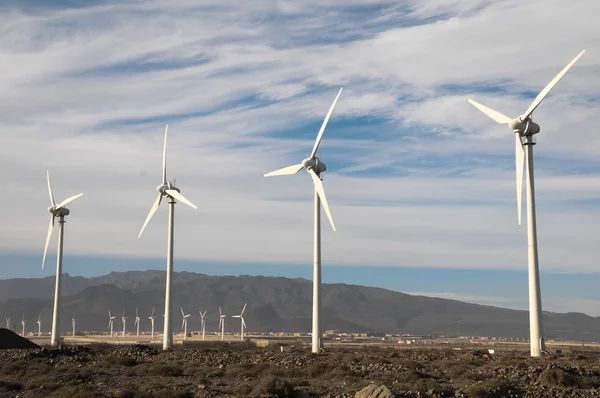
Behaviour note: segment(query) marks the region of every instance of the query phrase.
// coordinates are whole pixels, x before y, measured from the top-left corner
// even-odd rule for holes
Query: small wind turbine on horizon
[[[137,338],[139,338],[139,332],[140,322],[140,318],[138,313],[138,309],[136,306],[136,319],[135,317],[136,334]]]
[[[109,318],[109,322],[108,326],[110,330],[110,337],[113,337],[113,333],[114,321],[116,317],[111,315],[110,309],[109,311],[108,309]]]
[[[153,339],[154,337],[155,315],[154,316],[155,308],[153,307],[151,315],[149,318],[151,322],[151,338]]]
[[[173,270],[173,251],[174,229],[174,212],[176,201],[177,200],[197,210],[197,207],[183,196],[178,188],[174,186],[174,183],[167,182],[166,156],[168,125],[166,125],[165,132],[163,152],[162,173],[162,183],[157,187],[158,195],[143,225],[138,237],[140,238],[145,228],[161,203],[163,196],[169,199],[169,214],[167,256],[166,284],[165,295],[165,315],[163,345],[163,351],[168,349],[173,345],[171,310],[171,282]]]
[[[184,340],[187,340],[187,327],[188,319],[191,315],[192,314],[188,314],[186,315],[183,309],[184,308],[181,308],[181,312],[183,317],[182,322],[182,329],[184,333]]]
[[[26,321],[24,317],[24,313],[23,315],[21,324],[22,326],[22,337],[25,337],[25,329]]]
[[[203,342],[205,339],[205,316],[207,312],[206,309],[203,313],[201,310],[199,311],[201,318],[201,322],[202,338]]]
[[[39,313],[37,322],[38,326],[38,337],[42,336],[41,335],[41,327],[42,323],[41,318],[41,313]]]
[[[72,335],[74,338],[76,331],[76,322],[75,313],[73,313],[72,320]]]
[[[10,331],[10,324],[11,318],[9,317],[7,318],[5,318],[6,325],[6,329],[9,329]]]
[[[326,171],[326,166],[317,155],[317,152],[327,124],[337,102],[344,88],[340,88],[321,126],[311,153],[309,157],[303,160],[301,164],[290,166],[265,174],[264,177],[287,175],[296,173],[302,169],[306,169],[313,181],[315,187],[314,194],[314,257],[313,280],[313,314],[312,337],[312,352],[315,353],[319,352],[320,346],[320,305],[321,267],[321,239],[320,204],[322,201],[325,212],[334,231],[336,230],[330,211],[326,197],[324,187],[322,182],[321,173]]]
[[[245,303],[243,308],[240,314],[232,316],[232,318],[240,318],[241,320],[241,339],[243,342],[244,338],[244,329],[246,326],[245,321],[243,315],[247,305],[247,303]]]
[[[219,328],[221,331],[221,339],[223,342],[224,338],[224,334],[225,322],[226,315],[222,313],[221,307],[219,305],[219,312],[220,316],[219,321]]]
[[[468,101],[487,116],[501,124],[507,124],[515,135],[515,150],[516,180],[518,223],[521,224],[522,204],[523,169],[526,157],[527,204],[528,256],[529,300],[530,330],[530,353],[532,357],[540,357],[545,348],[543,333],[541,296],[538,257],[534,178],[533,148],[534,143],[533,136],[540,132],[540,126],[532,120],[533,113],[558,82],[584,53],[584,49],[541,91],[523,115],[513,119],[470,99]]]
[[[124,310],[123,308],[122,321],[123,328],[122,333],[122,337],[125,337],[126,331],[126,323],[127,317],[125,315]]]
[[[70,210],[64,206],[83,195],[82,193],[72,196],[57,204],[55,202],[50,181],[49,172],[47,169],[47,182],[51,205],[48,209],[51,215],[50,222],[45,245],[42,264],[43,270],[49,244],[54,227],[55,219],[58,217],[59,228],[58,239],[57,265],[56,272],[53,316],[51,335],[51,346],[58,346],[60,335],[60,305],[63,252],[64,231],[65,217],[70,214]]]

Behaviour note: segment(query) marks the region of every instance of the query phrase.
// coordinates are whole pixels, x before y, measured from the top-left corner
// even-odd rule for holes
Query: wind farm
[[[307,3],[156,2],[10,2],[0,7],[0,129],[0,162],[3,167],[3,221],[0,228],[0,317],[0,397],[325,397],[336,398],[547,397],[596,397],[600,390],[600,301],[597,234],[600,211],[599,54],[597,20],[600,6],[594,1],[413,2],[409,4],[382,1]]]

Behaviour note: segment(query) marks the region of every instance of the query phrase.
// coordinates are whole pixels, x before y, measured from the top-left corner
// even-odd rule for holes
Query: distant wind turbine
[[[320,204],[322,201],[325,212],[334,231],[336,230],[330,211],[326,197],[324,187],[322,182],[321,173],[326,171],[326,165],[320,161],[317,152],[327,124],[335,106],[344,88],[340,88],[323,122],[319,131],[312,151],[309,157],[303,160],[301,164],[290,166],[265,174],[265,177],[295,174],[303,168],[307,170],[313,181],[315,187],[314,200],[314,257],[313,280],[313,314],[312,337],[312,352],[315,353],[319,352],[320,346],[320,310],[321,264],[321,236],[320,213]]]
[[[23,315],[21,324],[22,326],[22,337],[25,337],[25,329],[26,321],[24,317],[24,313]]]
[[[541,297],[537,242],[537,232],[535,202],[533,150],[534,141],[533,136],[540,132],[540,126],[532,120],[533,113],[553,88],[585,52],[584,49],[541,91],[523,115],[513,119],[468,98],[471,104],[490,118],[501,124],[507,124],[515,135],[515,156],[518,223],[521,225],[522,209],[523,168],[526,157],[527,203],[528,255],[529,299],[530,331],[530,356],[539,357],[545,349],[543,334]]]
[[[173,250],[174,228],[174,212],[176,200],[177,200],[195,209],[198,208],[183,196],[178,188],[174,186],[174,183],[167,182],[166,158],[167,140],[168,124],[165,129],[162,169],[162,184],[157,187],[158,195],[143,225],[138,238],[141,236],[145,228],[161,203],[163,196],[169,199],[169,214],[168,235],[166,285],[165,294],[165,315],[163,345],[163,350],[167,350],[171,347],[173,342],[171,312],[171,282],[173,270]]]
[[[42,323],[41,318],[41,312],[38,316],[38,322],[37,320],[38,328],[38,337],[42,336],[41,335],[41,327]]]
[[[137,338],[139,338],[140,319],[138,312],[138,309],[136,306],[136,319],[135,317],[136,334]]]
[[[207,312],[206,309],[204,312],[200,311],[199,311],[201,318],[202,340],[204,341],[205,339],[205,316]]]
[[[124,310],[123,308],[122,322],[123,328],[122,333],[122,337],[125,337],[126,331],[126,323],[127,317],[125,315]]]
[[[222,339],[220,340],[224,340],[224,335],[225,321],[226,315],[224,314],[222,314],[221,308],[219,305],[219,315],[220,313],[219,327],[221,330]]]
[[[245,321],[243,315],[247,305],[247,303],[246,303],[243,308],[240,314],[241,315],[235,315],[231,317],[236,318],[240,318],[241,320],[241,339],[243,342],[244,338],[244,329],[246,326]]]
[[[154,336],[154,332],[155,318],[154,311],[155,313],[155,308],[153,307],[151,316],[149,318],[151,322],[151,337],[153,340]]]
[[[191,315],[192,314],[188,314],[186,315],[183,309],[184,308],[181,308],[181,312],[183,317],[182,322],[182,329],[184,332],[184,340],[187,340],[187,327],[188,319]]]
[[[110,309],[108,312],[109,316],[109,322],[108,326],[110,330],[110,337],[113,337],[113,333],[114,321],[116,317],[111,315]]]
[[[48,210],[51,214],[50,222],[46,240],[42,264],[42,270],[44,266],[49,243],[54,228],[55,218],[58,217],[59,227],[57,262],[55,285],[54,305],[51,336],[51,346],[58,346],[60,333],[60,305],[63,252],[64,231],[65,217],[70,214],[70,210],[64,206],[83,195],[82,193],[72,196],[57,204],[55,202],[50,182],[49,171],[47,171],[47,182],[51,205]]]
[[[6,323],[6,329],[10,329],[10,324],[11,318],[9,317],[5,319]]]
[[[72,335],[74,338],[76,331],[76,322],[75,313],[73,313],[72,320]]]

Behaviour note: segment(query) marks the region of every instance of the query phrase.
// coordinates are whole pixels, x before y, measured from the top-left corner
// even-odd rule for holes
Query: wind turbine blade
[[[54,224],[54,220],[55,218],[53,214],[52,216],[51,214],[49,227],[47,235],[43,257],[42,265],[42,269],[44,269],[44,266],[47,252],[49,244],[53,230]]]
[[[241,317],[242,325],[243,323],[244,328],[246,328],[246,326],[245,321],[243,317]]]
[[[247,304],[246,302],[242,310],[240,315],[243,315],[247,305]]]
[[[176,199],[192,208],[197,209],[196,205],[195,205],[185,198],[182,194],[175,190],[168,189],[164,192]]]
[[[182,316],[186,317],[185,316],[183,309],[182,307],[181,310]]]
[[[288,175],[294,174],[301,170],[304,166],[301,164],[296,164],[298,165],[294,165],[282,168],[268,173],[264,174],[264,177]]]
[[[324,189],[322,182],[313,169],[310,169],[309,172],[313,180],[314,184],[322,203],[330,223],[334,231],[336,230],[329,208]]]
[[[168,124],[167,124],[165,128],[164,146],[163,150],[163,154],[162,173],[162,178],[163,176],[162,183],[166,185],[166,178],[167,180],[166,173],[166,156],[167,144]]]
[[[521,225],[522,213],[522,198],[524,166],[524,149],[522,143],[521,138],[519,134],[515,134],[515,148],[516,182],[517,203],[518,219],[518,224]]]
[[[55,206],[55,202],[52,191],[51,187],[49,174],[49,170],[47,170],[47,181],[49,194],[52,206]]]
[[[185,323],[185,318],[182,322],[181,330],[182,329],[183,331]]]
[[[162,195],[163,194],[159,193],[157,198],[152,207],[146,219],[140,232],[138,236],[138,240],[140,238],[145,228],[154,214],[157,210],[160,205],[162,199]]]
[[[222,325],[223,318],[220,318],[219,322],[218,329],[221,329],[221,325]]]
[[[325,129],[329,119],[338,100],[340,96],[343,89],[343,86],[339,91],[332,104],[323,122],[319,132],[316,139],[313,149],[311,153],[310,158],[314,158],[318,149],[321,140]]]
[[[562,70],[559,73],[538,95],[532,103],[522,118],[523,121],[528,118],[544,99],[567,72],[577,61],[585,52],[585,50],[583,50]]]
[[[153,307],[152,311],[152,315],[150,316],[154,317],[155,308]]]
[[[81,193],[76,195],[75,195],[68,198],[63,201],[59,204],[58,203],[57,209],[59,209],[65,206],[69,203],[73,201],[83,195],[83,193]]]
[[[220,318],[222,315],[222,313],[220,305],[219,307],[219,312]]]
[[[232,318],[239,318],[242,316],[240,315],[236,315],[232,316]]]
[[[508,124],[511,119],[499,112],[485,106],[471,99],[467,99],[469,103],[470,103],[482,112],[492,119],[499,123],[504,124]]]

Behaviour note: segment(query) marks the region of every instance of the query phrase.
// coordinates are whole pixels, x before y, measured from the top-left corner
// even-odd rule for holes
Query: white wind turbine
[[[113,337],[113,333],[114,321],[116,317],[111,315],[110,309],[108,312],[109,316],[109,322],[108,326],[110,329],[110,337]]]
[[[183,309],[184,308],[181,308],[182,316],[183,316],[182,323],[182,329],[184,332],[184,340],[187,340],[187,327],[188,319],[191,315],[192,314],[188,314],[186,315]]]
[[[41,327],[42,323],[41,318],[41,312],[38,316],[38,322],[37,320],[38,328],[38,337],[42,336],[41,335]]]
[[[151,316],[149,318],[151,322],[151,337],[153,340],[154,336],[154,332],[155,318],[154,311],[155,313],[155,308],[153,307]]]
[[[315,188],[314,201],[314,258],[313,281],[313,314],[312,337],[312,352],[319,352],[320,346],[320,304],[321,266],[321,238],[320,215],[320,202],[322,201],[325,212],[334,231],[336,231],[329,208],[324,189],[321,176],[322,172],[326,171],[326,167],[316,155],[325,129],[335,106],[344,88],[340,88],[322,124],[310,156],[299,164],[287,167],[265,174],[264,177],[294,174],[305,168],[310,175],[314,183]]]
[[[74,338],[76,331],[76,324],[75,313],[73,313],[72,322],[72,335]]]
[[[126,331],[126,323],[127,317],[125,315],[124,310],[123,308],[122,321],[122,327],[123,325],[122,333],[122,337],[125,337]]]
[[[219,329],[221,329],[221,340],[224,340],[224,335],[225,321],[226,315],[224,314],[222,314],[221,308],[219,305],[219,312],[220,316],[219,321]]]
[[[135,317],[136,334],[137,338],[139,338],[139,332],[140,322],[140,318],[138,313],[138,309],[136,306],[136,319]]]
[[[26,336],[25,335],[25,329],[26,321],[24,317],[24,313],[23,315],[21,324],[22,328],[22,337]]]
[[[527,203],[528,251],[529,295],[530,335],[530,351],[532,357],[540,357],[544,348],[541,297],[538,258],[534,179],[533,146],[533,135],[540,132],[540,126],[532,120],[532,115],[535,110],[558,82],[583,54],[586,50],[583,50],[540,92],[524,114],[516,118],[512,119],[500,113],[470,99],[468,101],[474,106],[489,117],[499,123],[508,125],[515,135],[516,182],[518,221],[521,225],[521,210],[524,161],[526,157]],[[527,147],[525,152],[523,146]]]
[[[174,183],[167,182],[166,167],[166,156],[167,142],[168,124],[165,129],[162,170],[162,184],[157,187],[158,192],[158,196],[149,213],[137,238],[141,237],[142,233],[161,203],[163,196],[169,199],[169,214],[168,237],[167,258],[165,311],[165,315],[163,343],[163,350],[169,349],[172,345],[173,341],[171,319],[171,281],[173,269],[173,250],[174,228],[174,207],[177,200],[195,209],[197,208],[194,204],[187,200],[174,185]]]
[[[51,214],[50,222],[46,240],[42,264],[42,270],[44,266],[49,243],[54,228],[55,218],[58,217],[59,228],[58,243],[57,262],[55,286],[54,306],[53,315],[51,337],[51,345],[54,346],[58,345],[60,332],[60,305],[61,283],[63,252],[64,229],[65,217],[69,215],[70,211],[64,206],[83,195],[82,193],[72,196],[57,204],[55,202],[50,182],[49,171],[47,171],[47,182],[51,205],[48,210]]]
[[[10,329],[10,324],[11,318],[9,317],[7,318],[5,318],[6,325],[6,329]]]
[[[206,309],[204,312],[200,311],[199,311],[201,318],[202,340],[204,341],[205,339],[205,316],[207,312]]]
[[[243,315],[247,305],[247,303],[246,303],[243,308],[240,314],[241,315],[235,315],[231,317],[236,318],[240,318],[241,320],[241,339],[243,342],[244,338],[244,329],[246,326],[245,321]]]

